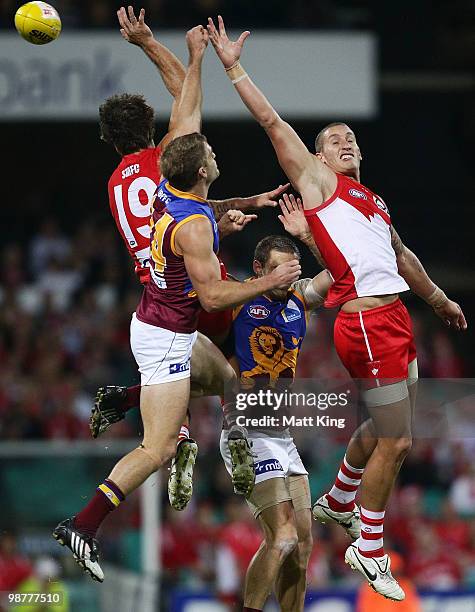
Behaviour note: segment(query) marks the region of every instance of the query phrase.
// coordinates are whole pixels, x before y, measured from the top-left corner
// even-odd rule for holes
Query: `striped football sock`
[[[383,542],[384,536],[384,521],[385,511],[371,511],[361,507],[361,533],[360,537],[357,541],[358,551],[364,556],[370,558],[384,557],[384,546]]]
[[[345,456],[342,463],[335,482],[331,490],[327,495],[328,504],[331,510],[338,512],[347,512],[353,510],[355,503],[356,494],[359,487],[364,469],[355,468],[350,465]]]
[[[182,425],[177,439],[177,446],[184,440],[188,439],[190,438],[190,434],[189,429],[186,425]]]
[[[94,537],[99,527],[109,513],[117,507],[126,498],[119,488],[115,483],[107,479],[97,487],[95,494],[81,512],[77,514],[74,520],[74,526],[87,535]]]

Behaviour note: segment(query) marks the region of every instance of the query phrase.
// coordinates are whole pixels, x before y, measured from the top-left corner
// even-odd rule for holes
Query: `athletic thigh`
[[[234,371],[218,347],[208,338],[199,332],[193,347],[191,358],[191,385],[193,397],[197,397],[205,395],[224,395],[225,388],[233,386],[236,380],[236,376]]]
[[[295,518],[295,513],[292,505],[291,500],[283,500],[278,503],[264,509],[259,515],[258,519],[264,531],[267,541],[275,541],[277,537],[288,537],[297,540],[297,528]],[[259,484],[264,485],[268,485],[273,482],[277,484],[284,479],[276,478]]]
[[[372,420],[377,438],[389,438],[394,439],[411,438],[412,434],[412,417],[411,402],[408,394],[406,397],[395,402],[388,404],[377,406],[368,406],[368,411]]]
[[[145,386],[141,388],[140,408],[144,430],[143,446],[156,449],[172,444],[176,446],[176,438],[186,414],[190,393],[190,379],[186,378],[177,381]]]
[[[276,516],[283,519],[293,513],[292,499],[288,484],[288,480],[284,477],[275,477],[260,482],[255,485],[250,495],[246,500],[255,518],[259,518],[263,517],[264,522],[272,522]]]

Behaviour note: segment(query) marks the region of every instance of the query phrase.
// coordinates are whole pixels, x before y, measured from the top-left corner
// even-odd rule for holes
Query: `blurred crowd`
[[[83,222],[73,233],[63,233],[55,221],[46,218],[25,244],[7,243],[0,253],[0,440],[89,439],[88,420],[96,388],[105,384],[132,384],[138,381],[129,345],[129,321],[141,291],[112,223]],[[475,434],[469,432],[462,440],[443,443],[432,439],[418,439],[401,472],[399,486],[391,505],[386,533],[389,546],[400,554],[402,571],[409,573],[419,588],[450,588],[460,585],[475,586]],[[185,513],[175,513],[164,503],[163,564],[168,584],[215,588],[224,602],[237,602],[246,566],[261,541],[262,534],[241,500],[232,494],[229,478],[220,461],[217,446],[220,417],[216,400],[197,400],[192,408],[192,433],[201,447],[196,473],[194,498]],[[469,377],[470,367],[454,338],[427,309],[418,310],[413,311],[421,377]],[[309,571],[310,586],[320,588],[337,584],[352,586],[357,578],[344,567],[343,554],[347,542],[341,529],[315,527],[315,544]],[[331,345],[333,313],[322,311],[312,317],[297,373],[302,377],[342,378],[346,376]],[[316,445],[297,440],[304,462],[309,468],[313,497],[330,487],[343,453],[345,440],[339,436],[323,436]],[[35,568],[13,550],[11,541],[0,549],[0,591],[9,587],[1,584],[2,577],[18,575],[19,583],[29,577]],[[139,431],[138,421],[132,419],[114,425],[108,433],[108,437],[136,437]],[[140,516],[132,501],[120,529],[140,529]],[[231,253],[223,254],[231,271],[243,278],[247,272],[235,265]],[[9,562],[16,572],[4,571]]]

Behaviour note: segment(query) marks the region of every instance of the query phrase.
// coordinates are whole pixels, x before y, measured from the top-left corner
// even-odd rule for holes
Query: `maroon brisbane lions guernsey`
[[[192,333],[197,330],[198,319],[201,308],[196,292],[187,273],[183,257],[176,249],[175,242],[176,231],[185,224],[201,217],[211,224],[213,235],[213,249],[216,254],[219,247],[219,233],[213,212],[206,200],[193,194],[174,189],[167,181],[163,180],[158,187],[157,193],[150,222],[151,228],[151,247],[150,280],[145,286],[142,298],[136,310],[136,317],[143,322],[179,333]]]
[[[410,289],[398,272],[396,256],[391,244],[391,222],[389,212],[383,200],[356,180],[337,173],[337,188],[331,198],[315,208],[305,210],[305,214],[317,246],[334,281],[329,290],[325,304],[328,307],[338,306],[357,297],[374,296],[399,293]]]
[[[160,181],[160,173],[159,162],[161,151],[160,147],[146,148],[139,152],[124,156],[109,180],[108,187],[110,209],[120,233],[135,264],[135,271],[141,283],[146,284],[150,279],[150,225],[149,221],[152,208],[153,199]],[[201,312],[198,330],[210,337],[226,335],[231,325],[232,319],[232,309],[220,312],[212,313]],[[220,261],[221,269],[221,278],[226,281],[227,275],[224,264]]]

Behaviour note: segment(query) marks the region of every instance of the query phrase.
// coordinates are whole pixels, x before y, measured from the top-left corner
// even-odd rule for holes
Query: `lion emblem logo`
[[[273,387],[279,377],[285,372],[289,378],[293,378],[296,366],[298,352],[298,348],[292,349],[285,348],[283,337],[277,329],[267,326],[262,326],[253,330],[249,339],[250,347],[253,358],[257,365],[251,370],[245,371],[241,373],[241,381],[244,387],[251,387],[255,385],[251,378],[256,377],[269,376],[269,384]]]

